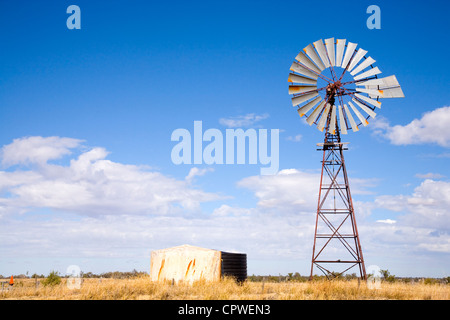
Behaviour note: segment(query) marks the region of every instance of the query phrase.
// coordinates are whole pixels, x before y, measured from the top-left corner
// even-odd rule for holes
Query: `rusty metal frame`
[[[329,114],[325,131],[324,143],[321,148],[317,150],[323,151],[321,174],[316,218],[310,278],[313,279],[314,266],[320,270],[328,279],[332,279],[341,275],[357,265],[359,269],[360,278],[366,280],[367,278],[363,256],[356,222],[355,215],[344,158],[343,151],[347,150],[341,142],[339,129],[335,130],[336,134],[328,133],[328,126],[331,119]],[[339,240],[340,245],[346,249],[352,258],[345,260],[338,259],[334,260],[324,260],[320,259],[321,254],[331,247],[330,242],[334,239]],[[342,207],[337,207],[334,200],[334,208],[328,209],[323,207],[330,194],[333,194],[336,199],[336,193],[342,202]],[[329,270],[328,264],[343,264],[350,265],[342,271],[336,272]],[[347,220],[351,223],[351,233],[341,233],[340,229]],[[328,215],[343,215],[339,224],[328,219]],[[333,99],[339,89],[339,85],[332,90],[327,100]],[[330,230],[330,233],[318,233],[318,225]],[[327,239],[324,245],[318,246],[317,239]],[[330,179],[330,184],[324,184],[324,176]],[[338,178],[342,178],[339,181],[343,179],[343,183],[338,183]]]

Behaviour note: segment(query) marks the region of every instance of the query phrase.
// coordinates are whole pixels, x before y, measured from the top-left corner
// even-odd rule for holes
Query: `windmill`
[[[325,132],[324,142],[316,144],[323,153],[315,229],[310,278],[312,279],[315,266],[330,279],[340,275],[357,266],[362,280],[367,278],[351,193],[343,153],[348,143],[341,142],[341,134],[346,134],[351,130],[356,133],[361,125],[368,126],[368,118],[375,118],[377,109],[381,108],[380,98],[392,98],[405,97],[395,75],[382,78],[377,77],[381,74],[380,68],[374,66],[375,61],[371,56],[366,57],[367,51],[361,48],[357,49],[357,43],[348,42],[344,39],[329,38],[324,41],[321,39],[307,46],[296,57],[290,68],[288,82],[293,106],[298,108],[299,117],[306,116],[306,122],[310,125],[315,124],[320,131]]]

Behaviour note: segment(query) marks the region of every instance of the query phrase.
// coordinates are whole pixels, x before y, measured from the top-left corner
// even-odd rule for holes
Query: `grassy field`
[[[418,300],[450,300],[450,285],[444,284],[405,283],[401,282],[382,282],[379,289],[371,289],[364,281],[350,280],[336,280],[332,281],[320,280],[308,282],[257,282],[247,281],[240,285],[230,278],[219,282],[196,282],[190,285],[186,284],[159,283],[151,282],[148,276],[141,276],[128,279],[85,279],[79,289],[69,289],[64,278],[60,284],[52,286],[37,285],[34,279],[17,279],[13,287],[5,286],[4,290],[0,291],[0,299],[25,299],[56,300],[112,300],[132,299],[137,300],[264,300],[301,300],[305,299],[322,300],[356,300],[377,299]]]

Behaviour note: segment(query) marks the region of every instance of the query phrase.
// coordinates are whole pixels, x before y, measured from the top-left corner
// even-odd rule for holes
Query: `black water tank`
[[[228,276],[233,277],[239,282],[244,282],[247,278],[247,258],[246,254],[242,253],[231,253],[221,251],[221,272],[222,276]]]

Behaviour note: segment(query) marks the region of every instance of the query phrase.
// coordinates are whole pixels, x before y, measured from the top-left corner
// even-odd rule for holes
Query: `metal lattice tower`
[[[339,130],[336,130],[336,135],[326,132],[323,144],[317,144],[323,152],[322,166],[317,211],[311,269],[310,279],[313,278],[314,265],[330,279],[336,277],[354,267],[358,266],[361,279],[366,279],[366,274],[364,262],[356,220],[343,153],[346,143],[341,142]]]

